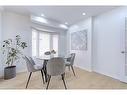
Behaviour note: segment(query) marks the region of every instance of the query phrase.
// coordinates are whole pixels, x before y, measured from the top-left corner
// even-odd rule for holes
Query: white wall
[[[125,17],[127,17],[127,7],[121,7],[116,9],[115,9],[97,16],[95,17],[94,18],[93,23],[94,27],[93,36],[93,70],[97,72],[102,73],[102,74],[110,76],[114,78],[119,79],[123,76],[125,76],[125,67],[125,55],[120,52],[123,51],[125,46],[124,42],[125,34]]]
[[[59,46],[58,47],[59,51],[59,55],[64,56],[67,54],[67,32],[60,32],[59,35],[59,41],[58,42]]]
[[[91,61],[92,59],[91,56],[92,58],[91,53],[91,49],[92,45],[91,47],[92,42],[91,44],[92,38],[92,18],[89,18],[87,19],[76,24],[75,24],[68,29],[70,30],[66,32],[68,32],[68,38],[67,42],[68,46],[68,53],[71,52],[75,52],[76,53],[75,64],[74,62],[75,66],[77,66],[86,70],[91,71],[92,69],[92,64]],[[70,49],[70,36],[72,32],[76,32],[84,29],[88,29],[88,50],[87,51],[73,50]]]
[[[61,33],[62,32],[66,32],[67,30],[57,27],[52,27],[47,25],[47,26],[40,23],[35,22],[37,23],[33,22],[31,24],[32,27],[42,30],[45,30],[46,32],[46,30],[50,32],[56,32]]]
[[[9,39],[7,38],[12,38],[14,39],[16,35],[20,35],[22,38],[22,40],[27,42],[28,46],[24,51],[24,52],[26,55],[30,55],[31,57],[31,40],[32,34],[30,26],[30,18],[29,16],[25,16],[23,15],[10,12],[5,12],[4,10],[3,14],[3,18],[2,16],[3,23],[1,24],[3,25],[2,30],[2,40]],[[25,65],[24,61],[20,61],[22,62],[16,63],[17,68],[17,72],[27,71],[26,70],[26,63]],[[3,68],[0,68],[1,69],[3,70]],[[4,61],[3,59],[2,62]]]
[[[0,6],[0,62],[1,60],[1,52],[2,54],[1,48],[2,36],[2,12],[3,10]],[[2,63],[0,63],[0,75],[2,75],[2,72],[3,74],[1,67],[2,69]]]

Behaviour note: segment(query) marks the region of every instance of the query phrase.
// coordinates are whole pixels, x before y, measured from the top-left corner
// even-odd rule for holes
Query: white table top
[[[54,57],[60,57],[58,56],[54,56],[47,55],[40,57],[36,57],[37,59],[42,60],[48,60]],[[64,59],[68,58],[69,57],[64,57]]]
[[[38,59],[43,60],[47,60],[51,59],[51,56],[43,56],[41,57],[35,57]]]

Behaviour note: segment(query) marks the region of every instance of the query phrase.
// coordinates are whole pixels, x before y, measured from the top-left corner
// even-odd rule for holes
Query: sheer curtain
[[[52,41],[53,44],[53,48],[52,49],[56,51],[55,57],[56,56],[58,56],[58,35],[52,35],[52,39],[53,43]]]
[[[32,29],[32,56],[37,56],[37,31]]]
[[[44,52],[52,50],[55,50],[56,52],[55,56],[58,56],[58,42],[59,38],[58,34],[54,34],[53,32],[53,34],[48,32],[38,31],[34,29],[32,31],[32,56],[40,57],[44,56]]]
[[[44,56],[44,52],[49,51],[50,51],[50,34],[49,33],[39,32],[39,56]]]

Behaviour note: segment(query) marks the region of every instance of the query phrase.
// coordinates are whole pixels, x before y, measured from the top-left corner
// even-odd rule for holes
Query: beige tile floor
[[[69,89],[127,89],[127,84],[119,81],[119,80],[114,79],[97,73],[93,72],[88,72],[84,70],[77,68],[75,68],[76,76],[74,76],[72,72],[67,70],[66,69],[66,74],[65,78],[68,90]],[[6,80],[0,79],[0,89],[25,89],[26,82],[28,77],[28,73],[24,72],[25,73],[19,73],[15,78],[8,80]],[[41,73],[39,72],[35,72],[31,78],[28,88],[29,89],[44,89],[46,88],[46,84],[43,84],[41,76]],[[64,86],[60,76],[56,77],[52,77],[49,87],[49,89],[64,89]]]

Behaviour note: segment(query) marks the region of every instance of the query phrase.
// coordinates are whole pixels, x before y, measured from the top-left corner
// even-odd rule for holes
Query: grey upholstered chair
[[[75,77],[75,72],[73,66],[75,57],[75,53],[71,53],[71,56],[68,58],[67,59],[65,64],[67,68],[68,66],[70,69],[70,66],[72,70]]]
[[[63,82],[65,87],[65,89],[67,89],[64,78],[65,74],[65,62],[63,58],[59,57],[53,57],[55,58],[51,58],[48,62],[46,67],[47,67],[48,83],[46,89],[48,89],[49,84],[51,77],[52,76],[56,76],[61,75],[62,77]]]
[[[35,64],[34,60],[30,57],[28,57],[24,56],[23,58],[26,62],[28,72],[30,72],[26,86],[27,89],[32,73],[37,71],[41,71],[43,82],[44,83],[43,69],[43,64]]]

